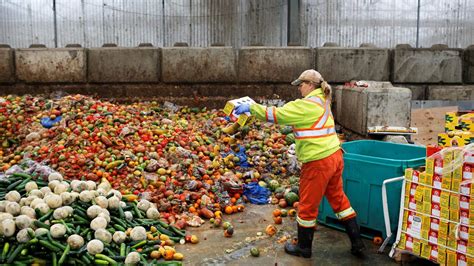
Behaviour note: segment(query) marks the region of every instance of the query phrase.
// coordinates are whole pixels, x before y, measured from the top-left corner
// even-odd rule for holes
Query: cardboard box
[[[441,190],[437,189],[430,189],[431,197],[431,201],[432,203],[436,203],[441,204]]]
[[[422,213],[429,214],[430,214],[431,210],[431,206],[432,207],[430,202],[429,201],[426,201],[422,202],[423,207],[422,209]]]
[[[464,195],[460,195],[459,200],[459,205],[460,209],[469,210],[470,210],[470,197]]]
[[[472,143],[474,143],[474,133],[472,132],[460,131],[451,131],[447,133],[442,133],[438,134],[438,146],[443,147],[461,147],[466,146]]]
[[[459,222],[460,218],[460,213],[459,209],[451,209],[450,211],[449,220],[456,222]]]
[[[433,231],[439,232],[440,228],[439,229],[440,225],[440,221],[439,219],[430,217],[430,230],[435,230]]]
[[[438,232],[439,236],[446,236],[447,238],[449,230],[448,222],[441,220],[439,222],[439,228]]]
[[[474,131],[474,112],[470,111],[466,112],[449,112],[445,113],[445,132],[453,131],[457,130],[468,131]]]
[[[438,217],[438,219],[441,215],[441,208],[440,204],[434,203],[432,203],[431,206],[431,215],[435,217]]]
[[[432,157],[427,157],[425,162],[426,164],[426,171],[425,171],[427,174],[434,175],[435,159]]]
[[[436,245],[430,244],[431,248],[430,258],[428,258],[432,261],[437,261],[438,259],[438,245]]]
[[[409,251],[413,251],[413,245],[414,239],[411,235],[407,234],[406,233],[405,248],[405,249]]]
[[[413,196],[414,198],[416,191],[416,190],[418,186],[419,185],[415,183],[411,183],[411,181],[409,185],[409,190],[408,194],[405,195]]]
[[[422,221],[422,217],[421,217],[418,215],[414,215],[412,219],[411,223],[408,224],[407,233],[411,236],[418,239],[421,237]]]
[[[461,131],[472,132],[474,132],[474,112],[472,116],[461,116],[458,120],[458,126],[459,126]]]
[[[450,209],[454,210],[458,210],[459,208],[459,195],[455,194],[451,194],[450,197]]]
[[[412,178],[414,169],[412,168],[409,168],[405,169],[405,179],[408,181],[412,181]]]
[[[441,189],[442,187],[442,181],[443,179],[441,175],[435,174],[434,174],[432,178],[432,184],[433,184],[432,186],[437,189]]]
[[[474,257],[467,256],[467,265],[470,265],[468,266],[473,265],[474,265]],[[474,253],[468,253],[470,254],[474,254]]]
[[[428,237],[429,243],[436,244],[438,244],[438,232],[433,230],[430,230],[429,233]]]
[[[450,213],[451,211],[449,207],[441,207],[440,214],[440,218],[447,220],[449,220],[450,216]]]
[[[459,252],[466,253],[467,251],[467,241],[463,240],[457,240],[457,249],[455,249]]]
[[[415,197],[410,197],[409,200],[408,208],[412,210],[415,210],[416,212],[417,208],[417,203],[415,199]]]
[[[247,97],[244,97],[228,101],[225,106],[223,110],[223,111],[233,122],[237,121],[237,122],[240,126],[244,126],[246,124],[250,123],[255,118],[249,113],[251,112],[247,112],[243,114],[238,115],[235,113],[235,109],[239,106],[246,103],[251,104],[256,103],[250,97],[246,96]]]
[[[419,239],[414,238],[413,241],[413,248],[412,253],[418,256],[420,256],[421,252],[421,247],[422,245]]]
[[[445,191],[441,191],[440,200],[440,205],[441,207],[449,209],[450,201],[450,192]]]
[[[457,265],[457,256],[456,252],[455,252],[451,250],[447,249],[446,252],[446,265],[450,265],[448,266],[454,265],[452,266]]]
[[[406,234],[402,232],[400,235],[400,239],[397,245],[398,248],[402,250],[406,249],[406,242],[407,236]]]
[[[452,131],[456,130],[456,126],[457,127],[459,122],[458,119],[458,114],[455,112],[448,112],[446,113],[445,114],[445,132]]]
[[[461,209],[459,211],[459,221],[461,224],[470,225],[470,214],[469,210]],[[449,218],[452,220],[454,219]]]
[[[460,225],[459,228],[458,235],[461,240],[469,241],[469,227],[468,227],[464,225]],[[472,234],[472,231],[471,232]]]
[[[444,247],[438,246],[438,251],[437,262],[441,265],[445,265],[447,260],[446,249]]]
[[[421,246],[421,250],[420,255],[422,258],[429,259],[431,256],[431,245],[427,244],[422,244]]]
[[[459,252],[457,254],[457,264],[455,265],[460,266],[468,266],[467,262],[467,258],[466,255]]]
[[[423,200],[423,198],[425,187],[421,185],[418,185],[415,192],[415,199],[417,203],[422,202]]]

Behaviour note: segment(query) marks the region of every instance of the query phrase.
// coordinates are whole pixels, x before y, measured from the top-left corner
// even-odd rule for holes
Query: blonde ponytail
[[[322,89],[324,93],[326,100],[330,100],[331,102],[332,98],[332,89],[330,85],[325,81],[322,81],[320,86],[321,86]]]

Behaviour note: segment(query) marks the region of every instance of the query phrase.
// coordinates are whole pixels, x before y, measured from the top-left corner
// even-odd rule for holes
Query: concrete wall
[[[183,47],[175,47],[171,48],[162,48],[162,76],[164,82],[177,83],[203,83],[226,82],[236,82],[237,78],[236,61],[235,51],[230,47],[191,48]]]
[[[474,45],[465,50],[451,49],[441,46],[425,49],[414,49],[406,45],[400,45],[395,49],[381,49],[370,47],[352,48],[326,47],[313,49],[305,47],[247,47],[240,49],[225,47],[198,48],[194,47],[176,47],[168,48],[146,47],[131,48],[109,47],[87,49],[81,48],[60,48],[56,49],[40,48],[18,49],[0,48],[0,94],[12,87],[19,87],[20,83],[49,84],[131,84],[154,84],[154,89],[140,91],[128,89],[123,97],[177,95],[172,86],[179,84],[192,85],[197,84],[219,84],[211,89],[200,88],[199,95],[212,97],[225,96],[238,90],[249,95],[269,95],[276,94],[281,97],[293,97],[293,91],[289,84],[305,69],[314,68],[320,71],[326,80],[332,83],[344,83],[353,79],[360,80],[390,81],[397,86],[410,88],[412,92],[412,99],[419,100],[460,99],[473,100],[473,86],[469,85],[474,83]],[[263,91],[248,89],[247,85],[254,88],[269,88]],[[282,86],[274,90],[273,84]],[[185,91],[183,95],[189,95],[190,91]]]
[[[60,48],[56,49],[34,48],[27,49],[15,49],[15,60],[16,78],[20,81],[32,83],[43,83],[86,82],[86,51],[82,48]]]
[[[88,81],[100,83],[129,82],[158,82],[160,79],[160,50],[157,48],[146,47],[134,48],[125,48],[111,47],[109,48],[98,48],[88,49]]]
[[[390,78],[390,49],[366,48],[356,49],[332,47],[316,48],[316,68],[328,82],[346,82],[352,80],[371,80],[388,81]]]
[[[290,47],[286,48],[254,47],[247,47],[239,50],[238,64],[239,72],[238,77],[240,82],[278,82],[287,83],[298,77],[301,72],[307,69],[314,68],[313,50],[309,48],[294,48]]]
[[[462,83],[462,49],[417,49],[406,47],[401,47],[394,49],[393,62],[393,82],[402,83]]]
[[[7,48],[0,48],[0,83],[11,83],[15,81],[14,68],[14,56],[13,49]]]
[[[464,50],[463,70],[464,74],[463,78],[465,83],[474,83],[474,45],[471,45]]]

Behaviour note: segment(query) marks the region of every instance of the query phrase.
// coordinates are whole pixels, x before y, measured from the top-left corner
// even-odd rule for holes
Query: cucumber
[[[70,250],[70,245],[68,244],[65,249],[63,253],[58,262],[58,265],[60,265],[65,262],[66,257],[68,254]]]
[[[8,264],[11,264],[21,251],[24,247],[24,244],[19,244],[13,252],[9,257],[7,261]]]

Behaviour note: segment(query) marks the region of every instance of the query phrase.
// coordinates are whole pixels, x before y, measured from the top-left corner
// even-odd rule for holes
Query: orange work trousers
[[[298,214],[297,221],[300,226],[305,227],[312,227],[316,226],[316,220],[318,213],[318,208],[324,195],[328,201],[337,217],[341,220],[346,220],[355,217],[356,214],[343,190],[342,174],[344,166],[342,150],[339,150],[328,157],[318,160],[309,162],[302,165],[300,180]]]

